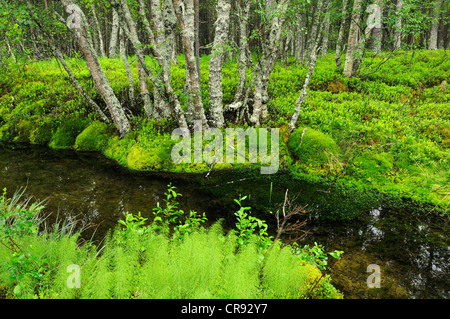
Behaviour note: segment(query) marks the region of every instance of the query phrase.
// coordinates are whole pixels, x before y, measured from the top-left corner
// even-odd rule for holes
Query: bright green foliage
[[[55,133],[52,137],[49,144],[50,147],[59,149],[68,148],[73,146],[78,135],[83,131],[87,124],[87,120],[80,118],[72,118],[74,119],[69,119],[61,124],[58,128]]]
[[[74,147],[76,149],[86,151],[103,151],[108,144],[109,138],[111,135],[112,129],[106,124],[98,121],[94,121],[88,126],[77,136]]]
[[[105,238],[101,250],[88,241],[78,241],[79,235],[73,231],[73,223],[56,224],[52,230],[46,229],[40,236],[33,229],[41,223],[36,220],[29,232],[27,226],[40,204],[23,205],[18,211],[24,213],[23,218],[0,224],[1,233],[13,228],[21,231],[8,234],[20,249],[15,251],[5,242],[0,248],[0,297],[17,298],[88,298],[92,299],[103,298],[127,299],[132,298],[266,298],[342,298],[341,294],[331,285],[329,277],[321,275],[313,256],[309,256],[308,250],[303,250],[289,246],[282,247],[278,242],[263,249],[260,245],[260,233],[254,232],[245,243],[241,243],[239,231],[232,230],[225,233],[219,221],[208,228],[200,227],[205,218],[191,213],[187,216],[177,208],[176,198],[181,195],[169,184],[164,207],[158,206],[155,210],[156,216],[168,223],[161,223],[157,218],[150,223],[140,215],[126,214],[125,219]],[[4,194],[0,198],[0,211],[5,217],[20,199],[20,194],[9,200]],[[68,266],[78,265],[80,269],[80,288],[72,288],[67,284],[69,280]],[[160,225],[175,226],[174,231],[163,230]],[[239,218],[239,223],[252,222],[248,217]],[[326,258],[322,250],[318,249],[322,263]]]
[[[325,164],[339,156],[339,148],[333,138],[319,131],[310,128],[300,127],[291,134],[289,141],[289,148],[293,155],[304,165],[312,165],[312,166]]]
[[[288,148],[289,134],[286,129],[308,69],[304,66],[296,64],[292,59],[276,65],[268,84],[269,102],[269,117],[262,127],[280,128],[280,169],[287,169],[295,176],[317,180],[326,178],[349,187],[375,189],[392,196],[405,197],[438,205],[445,210],[448,205],[450,127],[449,116],[450,91],[447,83],[450,76],[450,60],[446,51],[399,51],[375,56],[368,51],[361,67],[361,77],[346,78],[335,65],[334,52],[319,58],[310,86],[308,96],[299,115],[298,127],[318,131],[333,138],[340,150],[338,154],[326,158],[323,152],[309,153],[313,157],[303,161]],[[115,132],[96,122],[96,116],[81,96],[72,86],[65,73],[54,59],[23,66],[21,70],[6,72],[1,68],[0,85],[2,95],[0,99],[0,141],[16,141],[47,144],[51,141],[54,147],[75,147],[80,150],[100,150],[108,157],[129,168],[139,170],[207,173],[212,166],[206,163],[174,164],[171,159],[171,148],[177,142],[170,139],[170,134],[177,125],[175,120],[149,120],[138,114],[132,119],[133,129],[127,137],[120,139]],[[128,106],[128,82],[121,59],[100,58],[100,62],[121,101]],[[89,72],[83,60],[74,58],[66,60],[80,83],[97,103],[101,104],[101,98],[93,88]],[[237,64],[233,61],[226,61],[223,71],[224,106],[232,102],[238,82]],[[184,109],[186,104],[184,57],[180,55],[178,65],[173,65],[172,84]],[[72,118],[83,118],[94,125],[83,132],[78,144],[66,129],[57,129]],[[202,82],[202,97],[206,110],[209,104],[208,95],[208,56],[201,58]],[[214,163],[213,170],[259,168],[258,164],[242,164]],[[138,82],[136,63],[131,66],[137,88]],[[150,68],[156,69],[155,61],[147,57]],[[249,81],[253,73],[250,68],[247,75]],[[235,126],[230,120],[229,127]]]

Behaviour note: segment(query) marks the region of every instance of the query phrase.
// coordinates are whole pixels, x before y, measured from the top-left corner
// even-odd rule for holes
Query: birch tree
[[[113,8],[112,13],[112,26],[110,39],[108,53],[109,58],[114,58],[116,57],[117,49],[119,26],[119,17],[116,11]]]
[[[284,0],[279,3],[273,0],[265,0],[265,10],[262,18],[268,31],[265,36],[261,40],[261,48],[262,54],[256,68],[254,93],[253,112],[251,116],[250,121],[253,125],[258,126],[267,118],[268,113],[267,109],[268,99],[267,87],[271,72],[272,72],[279,55],[281,44],[282,29],[286,18],[285,14],[288,6],[288,0]]]
[[[402,18],[403,0],[397,0],[396,9],[396,17],[394,36],[394,50],[398,50],[401,48],[402,28]]]
[[[90,72],[92,76],[95,87],[102,97],[121,136],[125,136],[130,130],[130,124],[121,105],[99,63],[97,54],[94,49],[91,41],[88,35],[86,18],[83,12],[78,5],[74,4],[71,0],[61,0],[66,10],[70,15],[68,19],[70,28],[74,31],[77,39],[79,48],[84,57]]]
[[[188,98],[192,102],[194,115],[186,113],[186,117],[188,124],[192,126],[194,120],[202,121],[202,128],[204,129],[208,128],[208,123],[207,123],[202,101],[201,92],[201,86],[199,74],[197,67],[195,55],[195,36],[194,21],[195,15],[194,4],[194,0],[172,0],[175,13],[178,21],[178,25],[180,29],[183,48],[185,59],[186,72],[187,76]]]
[[[210,120],[213,127],[221,128],[224,126],[223,105],[222,74],[222,67],[225,56],[226,50],[225,46],[227,42],[230,18],[231,5],[228,0],[218,0],[216,8],[217,15],[217,19],[215,23],[215,36],[210,59],[209,68],[209,82],[210,104]]]
[[[437,0],[434,2],[433,17],[432,26],[430,32],[430,38],[429,43],[428,50],[437,50],[438,48],[438,38],[439,20],[440,12],[442,4],[442,0]]]
[[[172,114],[178,122],[181,128],[187,128],[187,122],[179,101],[173,90],[170,81],[167,81],[170,76],[169,71],[164,69],[161,63],[163,59],[158,47],[155,44],[155,40],[153,32],[148,32],[149,41],[152,46],[152,52],[159,64],[158,67],[160,71],[159,77],[153,73],[145,61],[144,46],[138,36],[136,25],[129,8],[126,0],[112,0],[111,3],[119,16],[121,25],[132,45],[138,61],[138,66],[142,67],[141,74],[144,74],[154,85],[157,92],[167,100]],[[163,7],[167,11],[170,7],[170,1],[164,1],[167,5]],[[169,12],[163,16],[171,17]],[[146,25],[150,26],[147,20]],[[142,84],[142,75],[141,77],[141,86]]]
[[[344,75],[347,77],[352,77],[353,73],[354,54],[358,43],[358,37],[359,27],[361,12],[361,4],[362,0],[354,0],[352,15],[352,19],[351,21],[348,40],[346,57],[345,61],[344,70]]]

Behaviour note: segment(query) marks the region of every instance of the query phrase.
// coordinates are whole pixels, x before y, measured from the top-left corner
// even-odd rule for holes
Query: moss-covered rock
[[[316,166],[316,165],[320,166],[329,162],[332,156],[336,157],[339,156],[339,148],[333,138],[319,131],[305,127],[300,127],[293,132],[289,138],[288,147],[292,155],[302,164]]]
[[[103,151],[108,144],[109,137],[112,131],[109,126],[105,123],[97,121],[94,121],[87,127],[81,133],[76,139],[74,147],[78,150],[87,151]]]

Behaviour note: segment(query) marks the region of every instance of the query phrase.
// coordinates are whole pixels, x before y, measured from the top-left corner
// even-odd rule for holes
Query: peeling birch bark
[[[225,47],[228,37],[228,31],[230,19],[230,14],[231,6],[228,0],[218,0],[216,8],[217,15],[217,19],[215,23],[215,36],[209,66],[209,82],[210,104],[210,120],[213,127],[221,128],[224,126],[223,105],[222,73],[223,62],[225,55]]]

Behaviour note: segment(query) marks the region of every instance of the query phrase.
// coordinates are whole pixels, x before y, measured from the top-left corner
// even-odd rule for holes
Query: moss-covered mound
[[[291,152],[302,164],[316,166],[316,165],[320,166],[329,162],[333,157],[337,157],[339,154],[339,148],[333,138],[317,130],[306,127],[300,127],[293,132],[289,138],[288,147]]]

